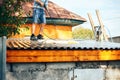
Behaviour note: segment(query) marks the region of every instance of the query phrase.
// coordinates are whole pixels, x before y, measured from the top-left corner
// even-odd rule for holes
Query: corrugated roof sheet
[[[7,40],[7,49],[39,49],[37,50],[41,49],[39,50],[44,49],[42,50],[51,49],[49,50],[58,49],[64,49],[62,50],[66,49],[64,50],[69,49],[67,50],[76,49],[87,49],[85,50],[90,49],[94,49],[92,50],[97,49],[101,49],[105,50],[114,49],[120,49],[120,45],[119,43],[103,42],[99,42],[92,40],[45,40],[31,41],[28,39],[17,39],[11,38]]]
[[[48,7],[48,11],[45,11],[47,19],[48,18],[56,18],[60,19],[58,18],[63,19],[70,19],[79,20],[85,22],[86,20],[86,19],[76,14],[65,9],[50,1],[49,0]],[[29,16],[30,18],[32,15],[32,7],[30,6],[33,6],[33,1],[31,2],[27,2],[22,5],[24,6],[22,6],[24,11],[25,11],[23,15],[21,16],[24,17],[28,17],[27,15],[25,14],[29,14],[30,11],[30,16]]]

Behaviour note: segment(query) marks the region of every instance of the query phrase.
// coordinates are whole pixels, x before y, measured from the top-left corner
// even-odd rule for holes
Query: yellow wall
[[[58,25],[60,26],[56,25],[45,25],[43,32],[44,39],[45,38],[49,38],[58,39],[72,39],[72,27],[70,26],[62,26]],[[32,28],[32,24],[26,24],[21,26],[21,30],[19,36],[18,34],[14,36],[11,37],[18,38],[22,38],[27,37],[31,35]],[[41,25],[38,25],[36,26],[35,35],[39,34],[40,26]],[[29,27],[29,30],[28,30],[24,27]]]

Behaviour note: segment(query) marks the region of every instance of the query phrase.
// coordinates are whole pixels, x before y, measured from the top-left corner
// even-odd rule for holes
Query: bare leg
[[[36,36],[34,35],[36,26],[38,25],[34,23],[32,25],[32,35],[30,36],[30,40],[37,40]]]
[[[40,26],[40,30],[39,34],[42,34],[43,32],[43,31],[45,24],[43,22]]]
[[[35,32],[36,25],[37,24],[33,23],[32,28],[32,34],[36,33]]]

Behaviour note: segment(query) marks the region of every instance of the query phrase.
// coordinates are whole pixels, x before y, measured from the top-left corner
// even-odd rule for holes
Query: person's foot
[[[30,40],[36,41],[37,39],[35,35],[33,33],[30,38]]]
[[[42,35],[40,33],[38,36],[37,34],[37,39],[44,39]]]

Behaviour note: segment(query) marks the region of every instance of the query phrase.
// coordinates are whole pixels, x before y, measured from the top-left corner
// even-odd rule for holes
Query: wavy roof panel
[[[118,43],[104,42],[105,41],[101,42],[97,42],[93,40],[45,40],[31,41],[28,39],[22,39],[16,38],[18,39],[11,38],[7,40],[7,48],[10,49],[41,49],[39,50],[44,49],[60,49],[67,50],[65,49],[70,50],[72,49],[77,50],[75,49],[80,50],[90,50],[88,49],[92,50],[96,50],[94,49],[101,50],[119,50],[120,48],[120,44]]]

